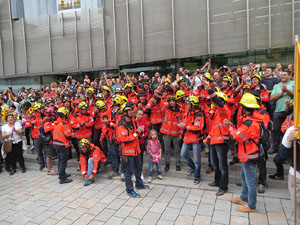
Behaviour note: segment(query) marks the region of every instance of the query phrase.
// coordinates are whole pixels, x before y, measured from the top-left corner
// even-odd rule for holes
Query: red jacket
[[[75,112],[74,115],[69,118],[70,123],[72,128],[75,132],[75,137],[78,139],[88,138],[92,137],[92,128],[94,124],[93,118],[92,117],[90,113],[85,113],[87,114],[83,115],[79,112]],[[81,122],[85,122],[85,124],[81,126]]]
[[[66,148],[70,147],[70,140],[72,137],[71,129],[70,129],[66,120],[64,120],[60,117],[59,116],[55,122],[54,121],[53,136],[53,145],[56,146],[60,146]]]
[[[94,162],[94,167],[92,173],[92,175],[95,175],[97,172],[98,166],[98,162],[100,161],[104,163],[106,162],[106,157],[99,147],[95,146],[94,144],[90,144],[90,150],[86,153],[81,152],[80,157],[80,162],[81,172],[83,176],[86,176],[87,174],[87,164],[89,159],[92,158],[93,158]]]
[[[180,123],[183,118],[184,115],[177,103],[174,109],[172,109],[169,107],[164,107],[163,111],[162,109],[163,120],[162,125],[160,131],[163,134],[174,136],[177,136],[182,135],[182,130],[178,127],[178,123]]]
[[[139,144],[144,144],[145,142],[145,138],[149,137],[148,136],[148,127],[145,121],[144,122],[144,118],[143,118],[139,121],[136,120],[137,125],[140,126],[144,126],[144,129],[143,134],[139,140]]]
[[[43,125],[45,133],[51,132],[52,133],[52,137],[49,143],[50,144],[54,143],[53,142],[53,134],[54,126],[54,122],[50,117],[46,116],[47,117],[44,117],[43,121]]]
[[[205,119],[204,118],[204,113],[197,109],[197,110],[190,112],[188,112],[184,120],[186,131],[184,135],[183,142],[187,144],[193,143],[194,144],[198,144],[203,138],[203,131]]]
[[[31,130],[31,134],[33,139],[38,139],[39,137],[39,129],[42,125],[42,119],[41,115],[35,112],[29,117],[29,122],[30,124],[32,129]],[[36,121],[36,123],[34,124],[31,123],[34,121]]]

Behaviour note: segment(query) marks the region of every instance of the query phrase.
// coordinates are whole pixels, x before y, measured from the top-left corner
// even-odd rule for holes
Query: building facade
[[[39,85],[48,82],[52,79],[57,79],[58,74],[81,74],[89,71],[96,75],[101,71],[130,71],[134,72],[159,70],[166,72],[174,70],[180,66],[195,67],[201,64],[208,58],[213,58],[213,62],[235,66],[244,64],[250,61],[258,63],[266,61],[272,64],[279,62],[286,64],[293,61],[293,42],[295,34],[299,34],[300,26],[300,0],[294,0],[156,0],[23,0],[0,0],[0,79],[0,87],[7,85],[17,87],[20,83],[26,85]]]

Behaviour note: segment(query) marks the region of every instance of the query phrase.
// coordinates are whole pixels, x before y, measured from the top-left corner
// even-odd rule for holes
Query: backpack
[[[43,124],[39,129],[39,137],[40,139],[43,144],[49,144],[51,139],[52,139],[52,136],[51,131],[50,131],[46,133],[45,133]]]
[[[258,122],[260,127],[260,137],[259,142],[260,156],[263,156],[265,153],[266,152],[271,148],[270,138],[270,134],[269,130],[266,129],[263,122]]]

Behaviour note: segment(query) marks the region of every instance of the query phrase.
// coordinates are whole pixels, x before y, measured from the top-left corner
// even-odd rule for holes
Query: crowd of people
[[[13,93],[11,87],[0,95],[2,122],[2,133],[3,143],[12,140],[12,149],[8,151],[2,146],[2,156],[5,160],[5,168],[12,176],[16,171],[16,163],[19,162],[22,173],[26,171],[22,150],[22,135],[24,126],[27,149],[34,149],[37,154],[40,171],[47,167],[49,175],[58,175],[60,184],[72,182],[66,171],[67,162],[72,156],[71,143],[75,149],[80,171],[85,179],[84,185],[90,185],[94,180],[98,170],[103,165],[112,164],[112,171],[108,178],[119,176],[125,181],[127,194],[132,197],[140,197],[133,187],[132,177],[134,177],[136,189],[145,189],[150,187],[144,184],[143,165],[145,156],[148,161],[148,184],[153,180],[153,164],[157,169],[157,179],[163,179],[160,160],[164,160],[164,173],[170,171],[171,153],[175,155],[175,171],[181,171],[181,158],[190,168],[187,174],[194,177],[193,184],[199,184],[201,177],[201,151],[207,149],[209,167],[205,172],[215,174],[214,179],[209,185],[217,188],[216,196],[220,196],[227,192],[229,175],[228,154],[234,155],[229,165],[241,163],[242,195],[238,198],[233,198],[232,201],[242,204],[238,209],[243,212],[254,212],[256,208],[256,192],[265,193],[267,176],[266,163],[269,154],[277,154],[274,160],[278,173],[269,175],[269,179],[284,179],[283,161],[294,156],[281,153],[282,146],[289,150],[295,134],[294,128],[280,145],[286,130],[293,126],[293,98],[294,92],[293,65],[289,64],[285,69],[280,62],[273,70],[265,62],[258,66],[253,63],[233,69],[229,66],[223,66],[219,68],[212,68],[210,59],[204,66],[194,71],[189,71],[181,67],[177,72],[164,75],[157,72],[152,76],[146,73],[132,74],[125,73],[116,78],[104,73],[92,82],[87,75],[81,84],[70,76],[64,81],[59,82],[55,81],[39,90],[21,88],[17,93]],[[58,172],[53,168],[51,161],[56,155],[59,159]],[[266,137],[273,142],[270,149],[262,141]],[[259,171],[258,184],[256,182],[256,167]],[[298,176],[300,171],[298,162],[297,166]],[[296,175],[290,172],[290,176]]]

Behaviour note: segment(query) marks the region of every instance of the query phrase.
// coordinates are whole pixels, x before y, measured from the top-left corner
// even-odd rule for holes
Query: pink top
[[[150,156],[151,158],[151,154],[155,156],[155,157],[152,158],[152,161],[155,162],[159,162],[160,153],[161,145],[159,140],[158,139],[152,140],[154,139],[150,139],[149,138],[148,143],[147,149]]]
[[[138,126],[144,126],[143,136],[139,139],[139,144],[143,144],[145,143],[145,139],[148,135],[148,129],[147,125],[143,119],[142,119],[139,121],[136,120]]]

